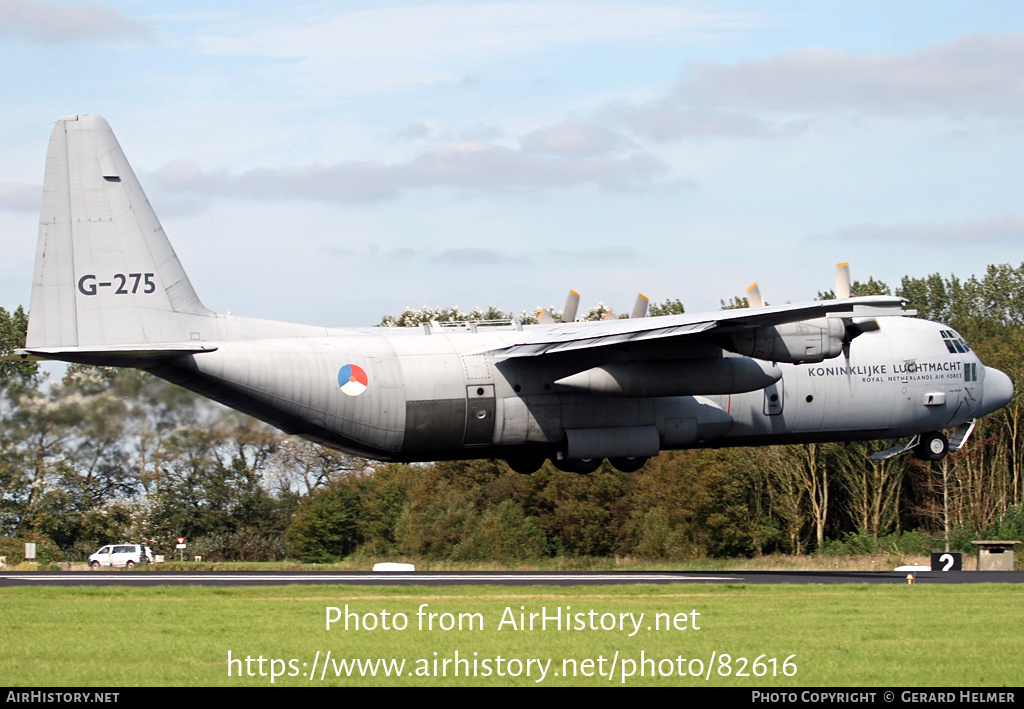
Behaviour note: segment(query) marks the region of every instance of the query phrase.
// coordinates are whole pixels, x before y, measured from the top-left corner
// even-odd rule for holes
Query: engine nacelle
[[[649,360],[610,364],[596,367],[554,381],[557,386],[595,394],[625,397],[655,397],[730,394],[742,393],[764,389],[781,379],[782,373],[778,367],[765,361],[730,356],[711,359],[675,360]]]
[[[801,363],[815,363],[841,355],[846,336],[846,326],[840,318],[819,318],[810,320],[773,326],[765,326],[716,339],[724,349],[743,355],[774,362]]]

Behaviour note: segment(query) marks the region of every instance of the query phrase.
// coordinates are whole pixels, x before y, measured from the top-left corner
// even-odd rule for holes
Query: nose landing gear
[[[968,425],[963,425],[956,430],[952,444],[942,432],[934,431],[920,434],[914,437],[908,442],[871,455],[868,459],[874,462],[879,462],[896,456],[909,451],[919,460],[926,461],[938,461],[944,459],[948,453],[958,451],[973,428],[973,421]]]
[[[946,436],[940,432],[930,432],[919,435],[919,442],[913,447],[913,454],[917,459],[925,461],[938,461],[944,458],[949,451],[949,445]]]

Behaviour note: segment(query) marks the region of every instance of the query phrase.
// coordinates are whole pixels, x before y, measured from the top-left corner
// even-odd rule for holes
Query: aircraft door
[[[779,380],[764,390],[764,414],[770,416],[780,415],[783,411],[784,397],[784,380]]]
[[[474,384],[466,387],[467,399],[465,434],[463,444],[467,446],[486,445],[491,444],[493,440],[495,421],[495,389],[493,384]]]
[[[963,365],[964,383],[964,399],[970,404],[976,406],[981,402],[981,391],[979,379],[979,362],[970,358],[965,358]]]

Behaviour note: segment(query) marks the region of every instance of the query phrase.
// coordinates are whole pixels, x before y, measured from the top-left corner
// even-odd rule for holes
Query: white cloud
[[[564,261],[576,263],[581,262],[610,263],[620,263],[639,259],[641,254],[634,246],[623,243],[619,245],[608,247],[591,247],[573,251],[561,249],[549,249],[545,253],[547,259],[558,262]]]
[[[626,128],[632,135],[658,143],[693,138],[773,138],[798,135],[809,130],[812,116],[834,112],[920,117],[925,114],[960,117],[974,115],[1017,118],[1024,109],[1024,74],[1017,69],[1024,64],[1024,34],[1010,34],[993,37],[978,35],[908,54],[857,54],[839,50],[810,48],[784,53],[767,59],[728,65],[697,61],[689,66],[675,89],[666,97],[645,102],[614,102],[595,112],[601,119]]]
[[[675,95],[680,101],[707,105],[792,111],[848,111],[894,115],[927,113],[1017,116],[1024,106],[1024,33],[995,36],[976,35],[910,54],[855,54],[841,50],[810,48],[785,53],[768,59],[731,65],[697,64],[686,74]]]
[[[610,118],[623,123],[636,134],[658,142],[690,138],[730,137],[751,138],[772,138],[781,135],[790,135],[801,132],[807,125],[806,121],[769,122],[748,113],[683,107],[669,98],[662,101],[639,105],[617,104],[608,108],[606,112]]]
[[[67,5],[35,0],[0,0],[0,37],[11,37],[42,42],[61,42],[144,36],[148,32],[143,26],[115,12],[93,5]]]
[[[1024,218],[1007,216],[959,223],[930,223],[926,222],[885,225],[868,223],[853,225],[840,229],[833,233],[834,238],[857,241],[892,241],[929,243],[960,244],[1009,241],[1020,242],[1024,237]]]
[[[523,265],[531,263],[529,257],[519,254],[512,254],[498,250],[474,247],[469,248],[449,249],[440,252],[433,260],[438,263],[456,266],[490,266],[513,265]]]
[[[423,122],[415,122],[407,125],[395,133],[395,137],[401,140],[411,140],[411,141],[429,138],[434,131],[430,126]]]
[[[572,160],[528,153],[503,147],[464,142],[447,144],[400,163],[353,162],[276,169],[262,168],[235,175],[222,171],[206,172],[188,161],[176,161],[153,173],[153,177],[164,190],[175,192],[197,192],[249,198],[287,197],[332,202],[349,202],[388,198],[410,189],[439,186],[496,190],[560,187],[594,184],[613,190],[627,190],[651,183],[666,174],[669,169],[649,153],[638,152],[621,157],[585,157]]]
[[[628,139],[606,128],[590,122],[568,121],[557,125],[540,128],[526,135],[522,141],[523,148],[528,152],[568,157],[587,157],[610,152],[614,152],[635,146]]]

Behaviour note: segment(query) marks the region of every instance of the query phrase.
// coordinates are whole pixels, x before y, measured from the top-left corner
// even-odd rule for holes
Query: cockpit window
[[[970,351],[970,348],[964,340],[955,332],[951,330],[942,330],[941,334],[944,343],[950,353],[965,353]]]

